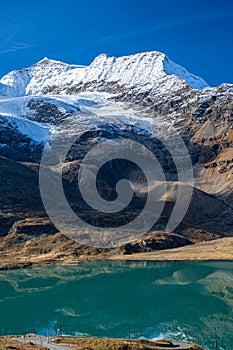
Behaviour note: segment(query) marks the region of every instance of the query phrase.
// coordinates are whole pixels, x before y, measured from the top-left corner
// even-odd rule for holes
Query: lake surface
[[[209,349],[215,349],[215,329],[220,349],[233,349],[233,262],[101,262],[97,261],[77,266],[55,267],[40,267],[8,271],[0,271],[0,333],[11,334],[23,334],[31,332],[41,334],[55,334],[56,329],[62,329],[63,334],[103,336],[112,337],[128,337],[130,327],[131,338],[170,338],[184,340],[192,340]]]

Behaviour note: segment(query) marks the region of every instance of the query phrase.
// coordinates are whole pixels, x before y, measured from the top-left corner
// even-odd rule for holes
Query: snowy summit
[[[176,105],[183,111],[187,109],[187,103],[186,98],[181,99],[180,96],[186,94],[208,93],[208,85],[203,79],[190,73],[184,68],[171,61],[165,54],[157,51],[144,52],[128,56],[116,57],[111,57],[105,54],[98,55],[89,66],[69,64],[50,59],[46,57],[30,67],[19,70],[12,71],[0,79],[0,119],[5,130],[8,125],[22,135],[26,135],[35,142],[43,142],[54,135],[54,128],[66,119],[72,124],[72,116],[76,116],[76,122],[80,127],[94,127],[102,123],[118,123],[123,129],[123,125],[133,125],[142,129],[151,130],[152,116],[147,117],[146,110],[138,115],[132,105],[143,102],[145,106],[157,105],[154,109],[157,113],[162,113],[162,109],[166,109],[165,115],[169,116],[169,124],[173,123],[172,115],[173,111],[172,106]],[[85,123],[82,116],[86,116]]]
[[[150,89],[160,89],[161,85],[166,90],[176,90],[176,86],[180,86],[186,84],[195,89],[202,89],[208,86],[206,82],[201,78],[190,73],[184,68],[171,61],[166,55],[157,51],[145,52],[128,56],[117,57],[110,57],[105,54],[98,55],[89,66],[71,65],[46,58],[26,69],[11,72],[5,76],[0,81],[0,95],[7,96],[20,96],[41,94],[45,90],[54,86],[58,86],[61,91],[74,85],[103,81],[116,83],[120,86],[131,87],[136,87],[144,91]]]

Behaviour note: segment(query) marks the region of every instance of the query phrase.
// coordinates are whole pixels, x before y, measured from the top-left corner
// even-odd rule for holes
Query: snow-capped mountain
[[[65,92],[67,88],[81,84],[104,81],[110,83],[115,83],[121,86],[130,88],[135,87],[140,90],[157,89],[162,85],[164,89],[170,90],[179,88],[186,83],[193,88],[198,89],[202,89],[208,86],[206,82],[201,78],[189,73],[187,70],[171,61],[165,54],[158,52],[149,52],[116,58],[107,56],[106,54],[102,54],[95,58],[93,62],[88,66],[69,65],[64,63],[45,58],[32,66],[23,70],[10,72],[0,80],[0,95],[16,96],[35,95],[48,91],[52,92],[54,87],[58,87],[60,91]]]
[[[144,130],[146,135],[152,135],[160,129],[163,133],[172,126],[182,134],[191,136],[195,133],[196,124],[199,133],[198,138],[218,134],[224,127],[228,128],[231,122],[231,104],[233,93],[232,85],[224,84],[216,88],[209,88],[207,84],[202,78],[194,76],[185,69],[171,61],[165,54],[155,51],[120,57],[110,57],[105,54],[100,55],[88,66],[70,65],[45,58],[32,66],[18,71],[12,71],[0,80],[0,119],[1,137],[0,141],[2,154],[7,155],[12,145],[12,133],[8,129],[14,130],[14,139],[19,139],[18,152],[21,146],[25,149],[24,137],[30,141],[31,147],[41,144],[59,134],[72,133],[74,129],[83,132],[96,129],[103,130],[98,133],[111,135],[110,130],[112,126],[121,134],[127,132],[133,128],[135,134],[142,135]],[[25,150],[20,158],[24,159]]]
[[[71,133],[75,126],[83,132],[95,128],[107,129],[110,124],[117,125],[119,130],[126,130],[133,126],[141,134],[143,130],[152,135],[160,129],[165,130],[171,126],[175,126],[178,131],[184,132],[188,119],[194,124],[198,122],[202,124],[206,122],[210,113],[222,116],[221,121],[215,118],[215,127],[223,124],[223,116],[229,105],[227,100],[232,98],[233,90],[231,85],[223,85],[217,88],[209,88],[207,84],[202,78],[195,76],[182,67],[174,63],[165,54],[155,51],[120,57],[110,57],[105,54],[98,55],[89,66],[71,65],[46,58],[28,68],[17,71],[13,71],[1,78],[0,83],[0,126],[2,135],[6,134],[6,125],[10,125],[19,135],[20,143],[24,145],[22,141],[22,135],[30,139],[32,144],[43,143],[59,133]],[[0,140],[1,150],[5,155],[11,146],[12,139],[9,135],[8,141],[2,136]],[[66,120],[68,121],[63,129],[58,126]]]
[[[1,218],[8,223],[3,227],[4,235],[14,232],[25,232],[25,226],[29,225],[28,231],[37,230],[37,216],[44,218],[45,214],[40,198],[38,180],[36,173],[44,147],[48,149],[62,149],[64,136],[81,135],[72,146],[65,159],[53,159],[51,171],[55,173],[62,165],[64,179],[72,202],[77,203],[77,198],[72,197],[76,187],[79,165],[85,155],[93,146],[104,140],[111,143],[120,138],[132,139],[144,145],[153,152],[160,164],[167,180],[172,183],[169,191],[165,216],[158,224],[158,229],[163,229],[176,196],[177,170],[170,153],[159,139],[158,135],[170,136],[174,129],[181,135],[188,149],[195,173],[196,189],[188,212],[177,232],[185,237],[175,237],[165,245],[181,244],[211,239],[224,235],[232,235],[233,179],[232,171],[233,167],[233,85],[225,84],[212,88],[201,78],[194,75],[173,62],[162,53],[154,51],[116,58],[101,54],[88,66],[71,65],[45,58],[31,67],[9,73],[0,79],[0,170],[4,175],[0,181],[0,204],[4,209]],[[106,194],[112,193],[110,189],[114,188],[115,172],[124,176],[124,170],[130,176],[138,181],[137,171],[126,164],[114,164],[106,179],[101,178],[101,185]],[[12,226],[19,218],[33,218],[17,226]],[[93,221],[102,223],[102,217],[94,214]],[[133,210],[138,210],[141,204],[140,195]],[[50,222],[47,226],[49,232],[54,232]],[[88,210],[81,201],[81,209]],[[36,187],[37,197],[33,198]],[[119,216],[119,220],[124,220],[124,216]],[[134,243],[141,248],[143,244]],[[10,195],[13,187],[13,197]],[[150,244],[154,247],[153,239]],[[9,191],[5,190],[6,185]]]
[[[180,66],[171,61],[165,54],[154,51],[116,58],[101,54],[88,66],[70,65],[45,58],[32,66],[18,71],[13,71],[0,79],[0,115],[12,122],[20,133],[27,134],[34,142],[43,142],[52,134],[51,125],[58,124],[66,118],[79,112],[83,115],[96,115],[104,114],[108,116],[108,121],[117,117],[120,123],[124,120],[128,124],[134,123],[145,124],[145,118],[149,115],[139,112],[141,117],[137,118],[137,113],[115,102],[118,100],[124,102],[124,99],[142,98],[142,94],[146,94],[148,103],[150,94],[157,97],[161,103],[163,99],[170,100],[174,94],[183,89],[202,89],[208,86],[202,79],[193,75]],[[151,124],[150,116],[147,120],[148,128]],[[42,126],[35,122],[47,124]],[[22,119],[22,123],[18,122]]]

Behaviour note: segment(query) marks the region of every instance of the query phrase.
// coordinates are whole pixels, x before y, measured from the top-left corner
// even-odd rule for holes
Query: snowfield
[[[140,112],[136,112],[131,108],[125,110],[123,102],[110,102],[107,98],[112,95],[93,92],[95,93],[81,93],[77,95],[40,96],[33,96],[33,101],[40,101],[49,102],[57,106],[62,112],[70,112],[75,107],[81,111],[75,114],[70,120],[71,127],[76,131],[78,130],[83,132],[98,125],[110,123],[121,124],[127,124],[153,131],[153,119],[148,117]],[[34,141],[39,143],[47,141],[56,131],[56,126],[29,120],[26,116],[33,115],[34,111],[29,110],[27,105],[32,96],[22,97],[0,98],[0,116],[7,117],[9,123],[16,127],[19,132],[29,137]],[[70,127],[68,132],[71,132]]]

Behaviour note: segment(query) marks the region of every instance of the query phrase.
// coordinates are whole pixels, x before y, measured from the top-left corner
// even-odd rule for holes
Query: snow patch
[[[40,124],[39,123],[24,119],[16,118],[15,117],[15,121],[18,129],[20,133],[26,135],[36,142],[38,143],[42,143],[46,141],[50,138],[51,134],[51,127],[46,125]]]
[[[33,141],[37,143],[43,143],[47,141],[51,136],[53,131],[53,128],[49,125],[47,125],[28,120],[29,119],[13,116],[5,115],[1,113],[1,117],[2,115],[7,121],[10,124],[19,131],[19,133],[28,137]]]

